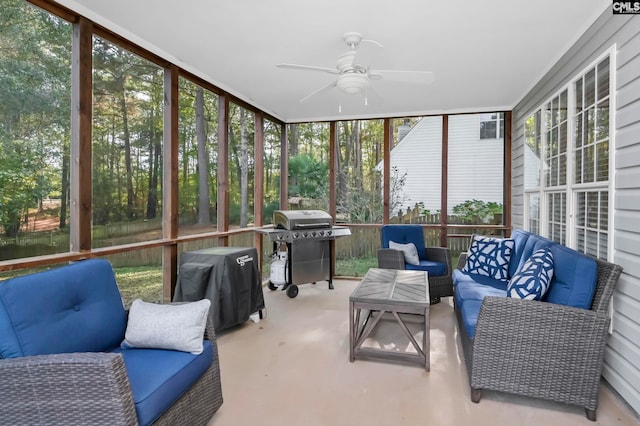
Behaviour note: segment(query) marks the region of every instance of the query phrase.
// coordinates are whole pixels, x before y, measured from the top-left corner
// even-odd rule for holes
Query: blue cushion
[[[499,280],[507,281],[509,277],[508,272],[510,259],[515,243],[513,239],[507,238],[497,238],[485,237],[474,235],[470,246],[465,265],[462,271],[471,274],[480,275]]]
[[[535,251],[531,256],[516,273],[512,277],[507,288],[508,297],[531,300],[540,300],[549,287],[554,271],[554,264],[552,252],[548,247]]]
[[[474,281],[473,277],[469,274],[465,273],[458,269],[454,269],[452,276],[453,284],[456,285],[461,282],[472,282]]]
[[[205,339],[202,354],[196,355],[186,352],[158,349],[127,349],[117,348],[112,351],[122,354],[128,375],[139,424],[143,426],[153,422],[188,390],[204,373],[212,364],[214,357],[214,351],[210,341]]]
[[[511,256],[509,268],[509,277],[513,276],[517,270],[522,258],[523,253],[525,245],[528,239],[532,234],[526,230],[517,229],[512,232],[511,237],[514,241],[514,249]],[[525,257],[526,260],[529,257]]]
[[[597,266],[594,259],[559,244],[555,244],[550,246],[556,266],[554,270],[554,276],[548,291],[545,295],[542,300],[549,302],[586,309],[590,309],[594,297],[597,280]]]
[[[389,248],[389,241],[393,241],[400,244],[413,243],[417,250],[419,259],[427,259],[424,239],[424,235],[421,225],[410,224],[408,225],[384,225],[381,229],[381,246],[384,248]]]
[[[507,297],[507,293],[506,288],[500,289],[495,287],[469,282],[461,282],[456,288],[456,298],[458,301],[471,300],[478,300],[482,301],[486,296]]]
[[[123,338],[126,327],[126,314],[110,263],[101,259],[91,259],[58,268],[14,278],[0,283],[0,333],[3,337],[0,341],[0,357],[7,358],[34,355],[77,352],[99,352],[109,350],[119,345]]]
[[[460,308],[463,321],[464,330],[471,339],[473,339],[475,334],[475,330],[482,301],[480,300],[465,300]]]
[[[420,260],[418,265],[405,264],[405,270],[414,270],[427,271],[430,276],[443,276],[447,274],[447,267],[445,263],[425,260]]]
[[[458,282],[472,282],[474,283],[492,287],[506,291],[508,281],[503,280],[499,280],[486,276],[474,274],[470,274],[461,271],[457,274]],[[461,278],[465,276],[467,278]]]

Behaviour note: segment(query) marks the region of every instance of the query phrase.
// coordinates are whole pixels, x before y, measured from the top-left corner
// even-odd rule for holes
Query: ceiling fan
[[[348,47],[348,51],[338,57],[335,68],[330,68],[308,65],[285,63],[276,64],[276,67],[309,71],[323,72],[336,75],[334,80],[300,99],[301,104],[320,93],[336,87],[344,93],[349,95],[360,94],[365,94],[365,106],[367,103],[367,93],[373,80],[382,80],[409,81],[420,84],[429,84],[433,82],[434,76],[432,72],[428,71],[388,70],[376,70],[356,62],[358,48],[362,42],[368,42],[383,48],[383,46],[375,40],[363,39],[361,34],[356,32],[348,32],[343,35],[343,39]]]

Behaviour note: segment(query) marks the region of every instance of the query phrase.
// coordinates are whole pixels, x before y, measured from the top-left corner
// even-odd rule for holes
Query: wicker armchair
[[[453,296],[452,269],[450,250],[444,247],[425,247],[423,231],[421,225],[384,225],[381,232],[382,248],[378,249],[377,255],[379,268],[390,269],[404,269],[425,270],[429,271],[429,266],[417,265],[411,265],[407,267],[403,251],[388,248],[388,244],[389,240],[403,243],[408,242],[414,242],[417,247],[419,256],[422,248],[424,254],[419,259],[442,264],[446,267],[444,275],[429,274],[429,292],[432,303],[438,303],[441,297]]]
[[[478,403],[481,398],[483,389],[506,392],[585,407],[587,418],[595,422],[598,402],[598,392],[610,319],[607,312],[610,299],[622,270],[620,266],[596,258],[598,276],[595,296],[590,311],[546,302],[496,297],[485,297],[481,306],[473,340],[464,332],[460,333],[469,380],[472,401]],[[466,260],[466,254],[462,253],[458,263],[458,269],[462,269]],[[459,327],[463,328],[460,310],[456,309]]]
[[[0,412],[0,424],[31,425],[40,424],[115,425],[137,425],[138,423],[126,369],[121,355],[117,353],[70,353],[30,356],[0,360],[0,392],[3,396],[3,403]],[[174,425],[179,424],[206,425],[222,403],[218,352],[213,322],[209,316],[204,336],[214,344],[215,357],[211,366],[196,383],[152,424],[156,425]]]

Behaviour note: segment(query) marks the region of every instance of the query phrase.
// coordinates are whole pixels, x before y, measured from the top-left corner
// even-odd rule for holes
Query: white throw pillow
[[[128,321],[124,340],[121,346],[125,348],[148,348],[165,349],[189,352],[193,354],[200,354],[203,350],[203,337],[208,313],[211,302],[207,299],[194,302],[175,304],[158,304],[145,302],[137,298],[132,303],[129,312]]]
[[[389,248],[391,249],[403,251],[406,263],[413,265],[419,265],[419,259],[416,247],[413,243],[407,243],[405,244],[397,243],[393,241],[389,241]]]

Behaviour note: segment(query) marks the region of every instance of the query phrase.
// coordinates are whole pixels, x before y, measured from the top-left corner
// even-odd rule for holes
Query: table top
[[[389,304],[425,306],[429,304],[429,296],[428,273],[423,271],[400,270],[371,268],[350,296],[350,302],[383,302]]]

